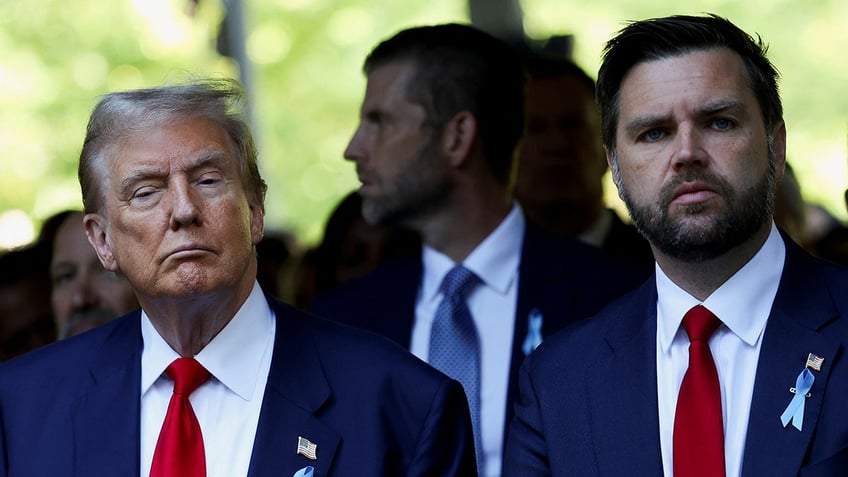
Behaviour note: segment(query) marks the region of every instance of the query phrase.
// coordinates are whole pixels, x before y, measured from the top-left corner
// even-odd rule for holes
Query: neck
[[[181,357],[192,357],[199,353],[232,319],[247,299],[253,287],[253,281],[248,284],[242,284],[235,291],[231,288],[221,291],[215,291],[205,295],[182,298],[141,297],[140,302],[157,332]]]
[[[469,199],[458,198],[434,216],[429,218],[426,222],[417,228],[426,244],[449,257],[456,263],[460,263],[489,235],[495,230],[509,213],[512,206],[512,201],[504,191],[502,195],[497,194]]]
[[[770,221],[748,240],[719,256],[712,259],[695,263],[680,260],[665,254],[652,245],[653,252],[658,264],[669,278],[681,288],[697,299],[703,301],[707,298],[747,263],[760,249],[768,237],[771,230],[771,223]]]

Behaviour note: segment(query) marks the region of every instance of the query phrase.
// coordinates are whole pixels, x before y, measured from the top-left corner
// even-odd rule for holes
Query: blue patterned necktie
[[[441,290],[444,296],[437,309],[431,331],[429,353],[429,364],[462,384],[467,397],[470,410],[479,469],[482,464],[481,456],[480,421],[480,345],[476,328],[464,298],[480,280],[475,274],[461,265],[457,265],[448,272],[442,284]]]

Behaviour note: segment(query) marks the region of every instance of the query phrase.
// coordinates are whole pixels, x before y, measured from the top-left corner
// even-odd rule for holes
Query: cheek
[[[660,179],[654,177],[655,172],[648,163],[640,163],[635,165],[621,166],[621,178],[622,184],[632,198],[637,199],[646,197],[652,191],[656,191],[661,187]]]
[[[53,308],[57,310],[60,314],[64,314],[68,306],[68,297],[66,292],[62,291],[54,291],[51,295],[51,304]]]

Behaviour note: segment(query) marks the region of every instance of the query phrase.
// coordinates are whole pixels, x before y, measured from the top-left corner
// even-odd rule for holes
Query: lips
[[[361,185],[360,184],[359,192],[362,193],[372,188],[373,181],[371,180],[370,175],[361,170],[357,171],[357,175]]]
[[[696,182],[691,182],[687,183],[683,183],[674,190],[672,202],[684,205],[699,203],[710,199],[716,196],[717,194],[714,189],[702,183]]]
[[[175,248],[167,254],[167,257],[186,257],[195,254],[199,254],[211,252],[211,249],[198,244],[185,244]]]

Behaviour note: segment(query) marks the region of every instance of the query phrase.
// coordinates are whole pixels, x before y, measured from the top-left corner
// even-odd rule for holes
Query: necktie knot
[[[166,370],[166,374],[174,380],[174,394],[188,396],[210,378],[210,373],[198,362],[192,358],[181,357],[175,360],[170,364]]]
[[[684,316],[682,325],[688,336],[690,341],[708,341],[711,336],[721,325],[721,321],[711,312],[706,308],[701,305],[697,305],[688,311]]]
[[[471,288],[479,279],[473,272],[461,265],[456,265],[446,275],[442,283],[442,290],[444,295],[464,299],[465,295],[469,292]]]

